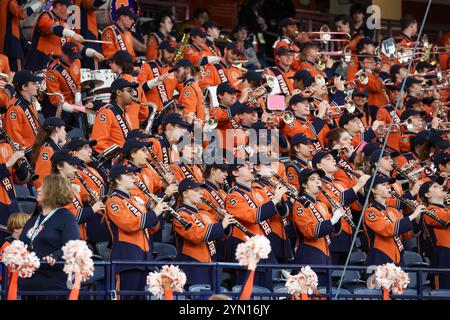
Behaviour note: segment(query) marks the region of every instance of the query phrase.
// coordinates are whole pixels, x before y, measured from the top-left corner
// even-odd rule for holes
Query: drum
[[[114,24],[117,20],[117,11],[120,7],[125,6],[129,7],[137,14],[138,10],[137,0],[107,0],[103,5],[99,7],[96,11],[97,24],[99,29],[103,29],[108,26]]]
[[[81,68],[80,71],[80,82],[82,90],[93,89],[94,89],[103,85],[104,83],[103,79],[98,78],[94,78],[93,71],[89,69],[85,68]]]
[[[35,12],[30,16],[25,19],[20,21],[20,28],[21,28],[25,38],[28,42],[32,40],[32,36],[33,30],[41,13],[46,10],[50,10],[52,7],[52,1],[47,1],[41,9],[41,10]],[[30,7],[37,2],[40,2],[40,0],[35,0],[25,4],[22,8],[26,12],[27,8]]]
[[[92,73],[92,80],[95,81],[102,81],[102,84],[95,88],[94,90],[95,94],[99,94],[108,93],[110,94],[110,89],[112,82],[116,79],[117,75],[112,72],[112,70],[108,69],[102,69],[98,70],[93,70]]]

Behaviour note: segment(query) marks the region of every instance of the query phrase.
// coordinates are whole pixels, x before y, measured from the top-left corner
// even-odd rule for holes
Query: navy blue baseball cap
[[[450,154],[446,152],[440,151],[438,153],[437,151],[433,157],[433,160],[436,167],[438,167],[438,165],[443,165],[447,164],[450,160]]]
[[[127,16],[135,20],[136,22],[139,18],[139,16],[135,14],[133,10],[129,7],[123,6],[117,10],[117,17],[123,16],[121,15]]]
[[[338,151],[337,150],[333,150],[323,149],[318,151],[314,154],[311,163],[312,161],[312,166],[315,168],[317,168],[317,164],[325,157],[331,154],[334,158],[338,153]]]
[[[191,179],[185,178],[179,184],[178,188],[178,192],[179,194],[183,194],[184,191],[192,189],[200,188],[204,186],[204,184],[198,182]]]
[[[237,53],[239,54],[243,54],[243,51],[241,45],[235,42],[231,42],[226,45],[225,49],[232,50]]]
[[[304,102],[308,103],[308,98],[302,96],[298,94],[294,94],[289,100],[288,106],[289,108],[293,105],[297,104],[298,103],[304,103]]]
[[[142,129],[134,129],[128,132],[127,139],[137,138],[142,139],[147,139],[151,137],[153,135],[145,133],[146,132]]]
[[[214,22],[210,20],[206,21],[202,26],[202,28],[205,30],[207,30],[211,28],[216,28],[220,29],[220,26]]]
[[[316,83],[315,77],[312,77],[311,75],[311,77],[304,80],[303,81],[304,88],[306,88]]]
[[[401,114],[400,118],[402,122],[406,121],[409,117],[418,115],[422,117],[426,115],[427,114],[423,111],[419,111],[412,109],[407,109]]]
[[[174,66],[168,71],[171,72],[175,71],[181,67],[184,67],[194,69],[194,66],[188,59],[184,58],[179,60],[178,60]]]
[[[180,114],[176,113],[171,113],[166,116],[163,121],[163,124],[167,125],[168,124],[175,124],[188,129],[190,130],[192,129],[192,125],[185,121]]]
[[[291,17],[281,19],[278,23],[278,27],[281,29],[283,27],[291,25],[295,25],[299,23],[299,20],[295,19]]]
[[[207,36],[206,30],[204,28],[200,27],[193,27],[190,32],[190,36],[200,36],[202,38],[206,38]]]
[[[321,178],[325,177],[325,173],[323,170],[319,169],[313,169],[305,168],[307,169],[303,169],[299,174],[298,179],[300,185],[306,182],[311,175],[317,173]]]
[[[242,103],[239,108],[238,114],[247,113],[251,113],[255,111],[260,109],[259,107],[253,106],[247,103]]]
[[[414,107],[414,105],[421,102],[422,101],[414,97],[408,97],[405,102],[405,106],[406,108],[410,108],[410,109]]]
[[[233,87],[230,82],[226,81],[221,83],[217,86],[216,94],[218,95],[222,95],[226,92],[231,94],[241,92],[241,91]]]
[[[377,163],[379,158],[381,154],[381,149],[379,149],[374,151],[373,151],[370,156],[370,160],[369,161],[371,165],[375,165]],[[399,155],[399,153],[395,151],[393,151],[385,150],[382,157],[388,156],[395,157]]]
[[[159,44],[158,49],[161,50],[165,50],[171,53],[174,53],[178,50],[168,41],[163,41]]]
[[[363,113],[359,112],[347,113],[349,112],[344,112],[340,118],[339,121],[339,126],[342,127],[349,123],[352,120],[357,118],[361,118],[365,115]]]
[[[416,135],[415,140],[415,145],[431,144],[435,145],[441,149],[446,149],[450,147],[450,141],[446,140],[440,135],[436,133],[429,130],[423,130]]]
[[[127,138],[122,149],[122,154],[127,155],[125,154],[129,154],[133,149],[140,149],[144,147],[148,147],[152,145],[153,143],[142,140],[138,138]]]
[[[68,150],[62,149],[60,149],[53,154],[51,158],[51,162],[53,167],[56,167],[57,164],[61,162],[66,162],[70,164],[71,165],[76,166],[84,162],[80,159],[76,157],[74,157],[70,155]]]
[[[435,183],[441,185],[444,183],[445,179],[442,177],[439,177],[431,179],[431,181],[427,181],[422,184],[419,189],[419,197],[424,200],[425,200],[425,194],[429,192],[430,187]]]
[[[259,72],[257,72],[250,70],[248,71],[240,77],[238,77],[238,79],[251,81],[258,82],[262,81],[263,79],[263,77],[261,73]]]
[[[115,92],[117,90],[121,90],[128,87],[136,89],[140,85],[136,82],[130,82],[122,78],[117,78],[119,79],[114,80],[112,84],[111,85],[111,92]]]
[[[315,141],[315,140],[309,138],[305,135],[301,133],[297,133],[299,134],[294,135],[291,140],[291,145],[294,146],[301,143],[302,144],[309,144]]]
[[[228,164],[228,170],[229,174],[233,173],[231,172],[238,169],[243,166],[248,162],[245,158],[241,157],[235,157],[232,163]]]
[[[46,131],[51,130],[51,129],[63,126],[66,126],[65,122],[60,118],[56,117],[51,117],[44,120],[43,126]]]
[[[81,53],[79,45],[73,42],[67,42],[63,45],[62,50],[62,52],[66,54],[71,60],[81,59]]]
[[[352,96],[361,96],[368,97],[368,90],[365,88],[361,87],[357,87],[353,89]]]
[[[133,59],[131,55],[128,51],[120,50],[119,49],[110,59],[110,61],[114,62],[117,64],[121,65],[125,63],[131,63]]]
[[[377,184],[382,184],[386,182],[387,182],[390,184],[395,183],[396,179],[388,177],[384,175],[378,174],[379,175],[375,176],[374,182],[372,186],[372,188],[375,188]],[[369,189],[372,179],[371,177],[366,183],[364,189],[366,193],[370,190],[367,189]]]
[[[72,151],[74,151],[86,145],[94,146],[98,143],[97,142],[96,140],[87,140],[82,137],[76,137],[69,140],[64,146],[65,149]]]
[[[295,79],[293,80],[300,81],[300,80],[305,81],[307,79],[312,77],[310,72],[308,70],[302,69],[300,70],[299,70],[292,76],[287,78]]]
[[[140,168],[132,166],[125,164],[119,164],[112,167],[109,173],[110,181],[112,181],[121,175],[130,173],[139,172],[140,170]]]
[[[422,80],[419,80],[412,77],[408,77],[406,80],[405,85],[405,90],[406,90],[413,84],[417,84],[422,83]]]
[[[21,70],[14,74],[13,79],[13,84],[16,86],[20,87],[25,84],[29,82],[40,82],[45,78],[34,75],[30,70]]]
[[[276,54],[279,56],[282,55],[287,55],[291,53],[293,53],[296,51],[292,49],[285,46],[280,46],[277,50]]]
[[[364,146],[362,151],[366,157],[370,157],[374,151],[378,150],[376,149],[381,149],[381,144],[380,144],[376,142],[369,142]]]

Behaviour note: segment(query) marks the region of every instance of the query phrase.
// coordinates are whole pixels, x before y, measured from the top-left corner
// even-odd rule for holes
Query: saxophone
[[[189,42],[189,38],[188,34],[184,33],[181,42],[181,44],[174,59],[173,65],[174,64],[183,57],[185,51],[187,47]]]

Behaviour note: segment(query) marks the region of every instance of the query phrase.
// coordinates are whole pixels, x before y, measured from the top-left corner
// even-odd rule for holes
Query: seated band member
[[[160,221],[158,217],[168,208],[168,204],[164,202],[158,203],[153,210],[146,208],[143,204],[141,199],[131,196],[130,192],[136,187],[134,183],[136,178],[135,174],[139,169],[135,167],[127,166],[120,164],[111,168],[110,175],[112,193],[106,202],[107,213],[113,237],[113,243],[111,255],[111,260],[144,261],[149,261],[153,260],[153,249],[152,240],[149,234],[149,230],[153,232],[160,228]],[[145,267],[129,266],[120,266],[116,269],[117,273],[117,290],[134,290],[132,291],[144,290],[146,279],[148,273]]]
[[[282,204],[282,198],[287,189],[284,187],[279,187],[275,189],[274,194],[271,200],[264,201],[264,197],[259,197],[257,193],[252,189],[252,182],[255,176],[253,166],[254,165],[242,158],[235,158],[233,164],[230,164],[229,171],[236,183],[227,196],[226,201],[226,210],[231,214],[251,232],[255,234],[267,236],[271,231],[270,225],[266,221],[278,213],[277,205]],[[232,235],[228,241],[227,255],[227,260],[232,261],[236,261],[234,254],[238,244],[246,240],[246,235],[239,229],[233,228]],[[264,269],[258,269],[255,273],[254,284],[264,286],[269,289],[273,287],[271,273]],[[272,251],[268,258],[260,260],[259,264],[276,263],[276,257]],[[246,273],[238,270],[237,275],[237,284],[242,284]]]
[[[295,201],[293,211],[293,219],[298,235],[298,240],[294,263],[299,264],[328,265],[332,265],[332,260],[330,251],[331,239],[332,236],[341,232],[341,218],[345,212],[341,208],[332,212],[329,211],[326,204],[317,199],[322,185],[321,179],[326,175],[322,170],[304,169],[299,176],[299,180],[300,188],[299,192],[300,196],[304,196],[309,203],[309,206]],[[322,273],[317,272],[319,279],[319,285],[326,285],[327,281],[326,276]]]
[[[174,229],[178,250],[176,261],[186,261],[209,262],[215,261],[217,253],[215,245],[216,241],[230,234],[231,230],[230,226],[236,221],[231,215],[227,214],[221,222],[217,222],[216,218],[205,211],[199,212],[197,206],[201,201],[203,193],[201,188],[203,185],[190,179],[183,179],[179,185],[179,194],[182,196],[183,204],[176,212],[185,220],[193,225],[187,230],[177,219],[173,220]],[[186,272],[188,284],[207,283],[211,283],[213,274],[208,275],[207,269],[196,266],[190,267],[181,267]]]
[[[374,179],[371,196],[373,200],[372,205],[364,212],[364,229],[367,235],[369,243],[369,250],[366,265],[379,265],[387,263],[394,263],[399,266],[402,262],[402,255],[405,250],[401,239],[415,237],[420,230],[419,220],[422,212],[425,208],[423,205],[418,206],[416,210],[410,215],[405,217],[396,209],[387,206],[386,201],[391,195],[391,190],[390,183],[394,183],[394,179],[390,179],[384,176],[378,175]],[[372,178],[366,183],[365,190],[367,194]]]
[[[425,215],[423,220],[426,230],[429,234],[433,245],[430,262],[431,262],[430,267],[442,269],[450,267],[450,230],[446,225],[427,215]],[[426,210],[433,213],[444,222],[450,223],[450,213],[448,205],[445,204],[444,200],[447,196],[447,193],[442,185],[445,180],[440,178],[433,181],[426,181],[420,188],[419,193],[420,197],[427,207]],[[435,274],[434,280],[432,284],[435,289],[450,289],[450,276],[446,274]]]

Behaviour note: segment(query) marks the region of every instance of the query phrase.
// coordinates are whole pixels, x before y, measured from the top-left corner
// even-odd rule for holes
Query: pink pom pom
[[[74,273],[80,273],[81,277],[81,281],[85,281],[93,275],[94,271],[94,264],[92,258],[92,252],[87,245],[85,241],[81,240],[70,240],[62,247],[63,257],[62,257],[65,261],[65,265],[63,270],[71,279]]]
[[[183,288],[186,282],[186,276],[184,272],[180,270],[178,266],[170,265],[164,265],[160,272],[150,272],[147,277],[147,290],[157,297],[159,299],[161,299],[164,293],[163,278],[167,278],[170,279],[171,286],[170,289],[174,292],[183,292],[184,290]]]
[[[34,273],[40,266],[39,260],[34,252],[29,252],[26,245],[22,241],[18,240],[14,240],[3,252],[2,257],[2,261],[6,266],[10,267],[12,271],[18,273],[19,277],[23,278],[27,278],[31,277]]]
[[[249,260],[252,259],[256,260],[256,264],[261,259],[266,259],[271,251],[270,241],[266,237],[258,235],[256,235],[249,239],[245,242],[241,243],[237,246],[236,253],[236,258],[240,265],[249,266]]]

